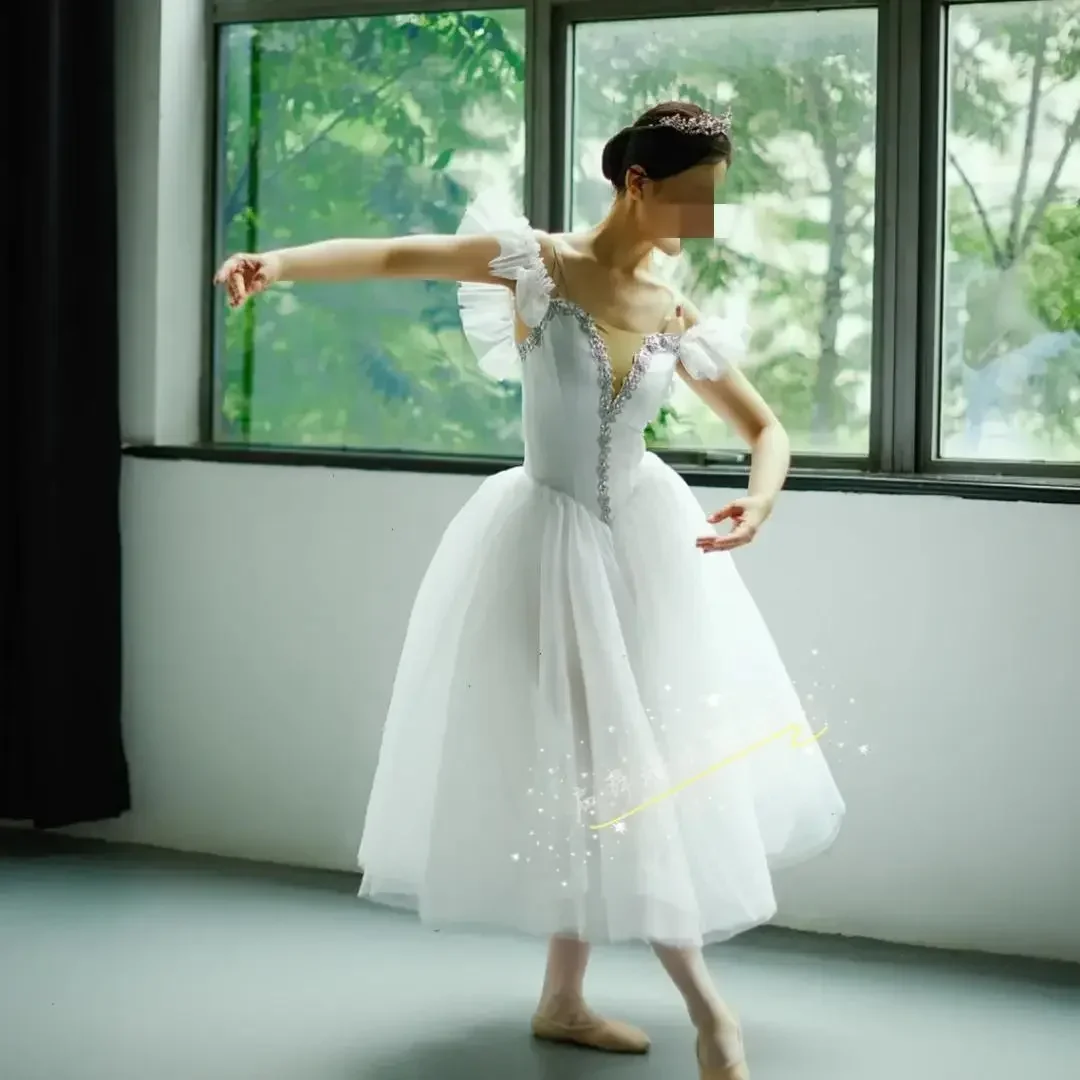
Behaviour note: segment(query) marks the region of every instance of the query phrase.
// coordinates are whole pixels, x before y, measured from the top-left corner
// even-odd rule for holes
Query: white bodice
[[[629,494],[645,451],[644,428],[657,414],[671,387],[680,341],[675,335],[656,334],[645,337],[618,392],[607,346],[593,319],[574,303],[552,298],[543,318],[521,346],[525,469],[535,480],[574,498],[608,523],[614,509]]]
[[[555,296],[535,235],[525,219],[486,199],[470,206],[458,234],[489,234],[499,238],[501,251],[491,265],[492,274],[514,283],[514,294],[502,286],[461,283],[459,294],[463,328],[485,373],[502,380],[521,380],[523,395],[524,468],[533,479],[578,501],[607,524],[632,491],[645,453],[644,431],[670,393],[677,364],[697,379],[720,379],[741,350],[737,334],[722,319],[706,318],[681,335],[661,333],[646,335],[618,392],[607,344],[593,317],[571,300]],[[531,331],[520,345],[515,340],[515,307],[518,318]]]

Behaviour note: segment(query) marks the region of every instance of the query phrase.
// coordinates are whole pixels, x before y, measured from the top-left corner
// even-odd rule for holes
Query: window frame
[[[949,8],[1010,0],[692,0],[343,0],[206,0],[207,93],[206,108],[208,200],[203,249],[207,268],[220,258],[217,234],[221,29],[229,24],[402,13],[423,10],[478,10],[517,7],[525,10],[527,51],[525,99],[525,210],[539,229],[564,228],[569,193],[568,150],[572,134],[572,41],[575,26],[606,21],[828,9],[875,9],[878,17],[877,142],[874,282],[869,449],[865,457],[799,454],[794,458],[789,487],[810,490],[905,492],[999,499],[1080,502],[1080,463],[974,461],[937,458],[940,314],[944,194],[944,86]],[[200,419],[202,441],[197,453],[174,452],[154,456],[196,456],[202,459],[485,474],[513,466],[517,459],[360,450],[341,451],[214,443],[216,328],[222,318],[219,299],[208,286],[203,326]],[[693,484],[733,486],[746,481],[749,453],[675,450],[659,452]]]

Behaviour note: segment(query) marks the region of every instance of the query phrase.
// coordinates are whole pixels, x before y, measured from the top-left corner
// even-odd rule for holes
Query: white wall
[[[783,924],[904,941],[1080,959],[1080,804],[1076,776],[1080,747],[1075,678],[1080,627],[1080,589],[1074,569],[1080,546],[1080,508],[1068,506],[1000,504],[929,498],[789,493],[758,543],[739,562],[816,716],[833,724],[824,741],[850,808],[845,829],[828,855],[779,877]],[[469,477],[132,460],[124,474],[125,605],[128,745],[133,767],[135,813],[94,834],[170,847],[329,868],[352,869],[397,656],[414,590],[442,529],[479,481]],[[702,490],[704,505],[719,505],[724,493]]]
[[[827,855],[779,878],[783,924],[888,939],[1080,960],[1080,729],[1075,688],[1080,654],[1080,507],[966,502],[945,499],[789,493],[761,541],[738,560],[817,719],[832,723],[827,750],[850,809],[841,839]],[[124,474],[126,734],[133,771],[135,810],[124,821],[81,832],[189,850],[352,870],[396,660],[414,590],[442,529],[480,481],[469,477],[128,460]],[[195,412],[203,258],[197,228],[203,201],[201,0],[122,0],[121,49],[132,56],[121,91],[123,407],[127,437],[172,442],[192,434]],[[722,502],[724,492],[698,492],[707,507]]]

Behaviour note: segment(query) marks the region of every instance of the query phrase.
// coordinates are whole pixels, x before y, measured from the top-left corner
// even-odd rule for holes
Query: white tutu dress
[[[694,540],[711,526],[684,480],[644,447],[643,432],[668,393],[678,362],[697,378],[723,378],[738,343],[720,322],[706,319],[683,335],[646,336],[617,395],[606,344],[591,315],[554,291],[530,225],[515,213],[481,201],[470,209],[460,231],[493,233],[502,246],[491,270],[516,288],[465,284],[460,291],[463,326],[488,373],[523,380],[524,464],[487,479],[449,526],[422,581],[408,625],[359,853],[364,899],[417,911],[424,923],[575,935],[595,943],[639,939],[683,946],[721,940],[768,920],[776,913],[770,870],[825,850],[836,835],[845,807],[770,635],[728,555],[699,553]],[[520,347],[514,341],[514,299],[530,334]]]

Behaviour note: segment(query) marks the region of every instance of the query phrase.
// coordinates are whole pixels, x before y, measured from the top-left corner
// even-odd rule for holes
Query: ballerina
[[[654,249],[675,256],[683,238],[713,235],[713,196],[733,159],[730,114],[716,116],[691,103],[664,102],[606,143],[602,168],[613,188],[612,210],[592,231],[553,235],[536,231],[512,208],[489,196],[472,203],[456,236],[333,240],[288,250],[231,256],[215,275],[235,307],[279,281],[421,278],[458,281],[463,329],[488,374],[523,381],[524,463],[485,480],[446,530],[420,586],[406,634],[360,846],[361,897],[416,911],[427,925],[496,927],[549,937],[546,976],[531,1027],[536,1037],[616,1052],[647,1052],[648,1035],[590,1010],[582,987],[591,944],[639,939],[650,943],[688,1006],[702,1080],[747,1080],[741,1025],[708,976],[701,949],[773,918],[776,908],[770,870],[824,851],[837,834],[844,805],[767,628],[727,553],[753,540],[773,509],[789,468],[789,443],[782,426],[740,369],[741,336],[719,318],[705,317],[648,271]],[[748,492],[707,517],[679,474],[645,449],[643,434],[677,377],[740,432],[753,452]],[[698,783],[684,782],[714,762],[729,762]],[[797,734],[800,749],[770,736],[780,729]]]

